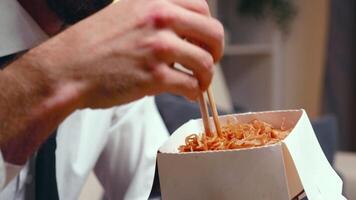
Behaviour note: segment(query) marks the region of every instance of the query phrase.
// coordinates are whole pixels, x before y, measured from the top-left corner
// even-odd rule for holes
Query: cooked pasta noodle
[[[284,120],[280,128],[273,128],[270,124],[256,119],[248,123],[236,123],[232,124],[230,123],[227,125],[222,127],[222,133],[219,137],[217,134],[213,134],[213,136],[208,136],[204,133],[200,135],[194,134],[187,136],[185,140],[185,145],[183,145],[178,148],[180,152],[186,152],[218,150],[239,149],[243,148],[256,147],[266,145],[274,144],[282,140],[287,137],[291,130],[286,130],[284,126]]]

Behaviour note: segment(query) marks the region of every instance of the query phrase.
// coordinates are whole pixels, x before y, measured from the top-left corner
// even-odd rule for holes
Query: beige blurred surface
[[[222,64],[225,74],[225,78],[230,91],[225,97],[231,96],[234,104],[240,104],[251,109],[259,110],[264,109],[283,109],[304,108],[312,119],[320,114],[322,104],[321,100],[324,82],[325,56],[327,48],[329,12],[329,0],[316,0],[312,1],[302,0],[297,1],[293,1],[296,5],[298,12],[291,25],[288,34],[280,34],[277,27],[270,26],[267,19],[266,23],[256,23],[252,20],[237,20],[234,8],[226,11],[225,21],[229,21],[234,26],[228,27],[228,37],[238,45],[229,44],[231,48],[227,48],[225,52],[233,60]],[[209,0],[213,13],[217,13],[214,7],[217,3],[221,4],[234,5],[231,1],[227,1]],[[262,96],[270,102],[252,101],[250,100],[259,99],[255,96]],[[263,83],[262,70],[266,76],[270,83]],[[231,81],[231,77],[226,77],[226,73],[238,77]],[[261,80],[256,84],[250,81],[254,79]],[[239,69],[227,69],[235,66],[241,67]],[[271,91],[269,95],[263,93],[263,91]],[[240,66],[248,66],[249,70],[244,69]],[[255,91],[256,95],[250,94],[250,91]],[[266,72],[266,68],[272,69]],[[261,87],[266,89],[261,91]],[[216,103],[220,103],[219,98]],[[244,95],[247,99],[243,99]],[[260,70],[261,73],[256,72]]]
[[[298,14],[294,21],[289,34],[285,40],[285,53],[284,57],[286,70],[285,71],[285,107],[301,107],[305,108],[310,116],[313,117],[317,116],[320,112],[321,106],[321,98],[323,86],[323,76],[325,65],[325,54],[327,45],[328,20],[329,14],[328,10],[329,4],[329,0],[315,0],[311,1],[307,0],[294,1],[298,8]]]
[[[101,185],[93,172],[91,172],[86,183],[83,188],[79,198],[79,200],[101,200],[103,195],[103,189]]]

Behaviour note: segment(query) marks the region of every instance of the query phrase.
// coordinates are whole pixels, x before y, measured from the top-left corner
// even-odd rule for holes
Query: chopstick
[[[212,90],[211,86],[210,86],[207,91],[208,97],[210,104],[211,112],[212,110],[214,125],[215,123],[216,133],[219,135],[217,136],[221,136],[222,135],[221,131],[220,122],[219,124],[218,114],[216,106],[215,101]]]
[[[210,123],[208,110],[207,103],[204,97],[204,94],[202,93],[200,93],[198,102],[199,102],[201,116],[202,118],[205,131],[205,134],[208,136],[212,136],[211,130],[210,127]]]
[[[212,136],[212,131],[211,133],[210,125],[209,114],[206,99],[205,101],[204,95],[202,92],[199,96],[199,100],[200,110],[202,118],[205,131],[206,135],[208,136]],[[218,118],[218,114],[216,106],[214,97],[213,96],[212,89],[210,86],[207,91],[209,102],[210,107],[213,114],[213,119],[215,126],[217,135],[220,136],[221,136],[221,129],[220,124]]]

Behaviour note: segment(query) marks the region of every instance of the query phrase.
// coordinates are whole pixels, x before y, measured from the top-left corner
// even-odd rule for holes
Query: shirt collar
[[[48,37],[45,33],[32,18],[18,2],[17,0],[0,0],[0,57],[19,52],[33,47],[37,45],[48,38]]]

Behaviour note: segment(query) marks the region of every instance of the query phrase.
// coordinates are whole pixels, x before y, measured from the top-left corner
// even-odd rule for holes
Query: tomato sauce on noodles
[[[273,128],[271,124],[255,119],[248,123],[241,123],[229,124],[222,127],[222,131],[221,135],[215,134],[208,136],[204,133],[200,135],[196,134],[192,134],[186,137],[185,141],[185,145],[182,145],[177,149],[181,152],[209,151],[236,149],[255,147],[273,144],[277,143],[287,137],[290,132],[290,129],[288,130],[284,128],[284,120],[280,128]]]

